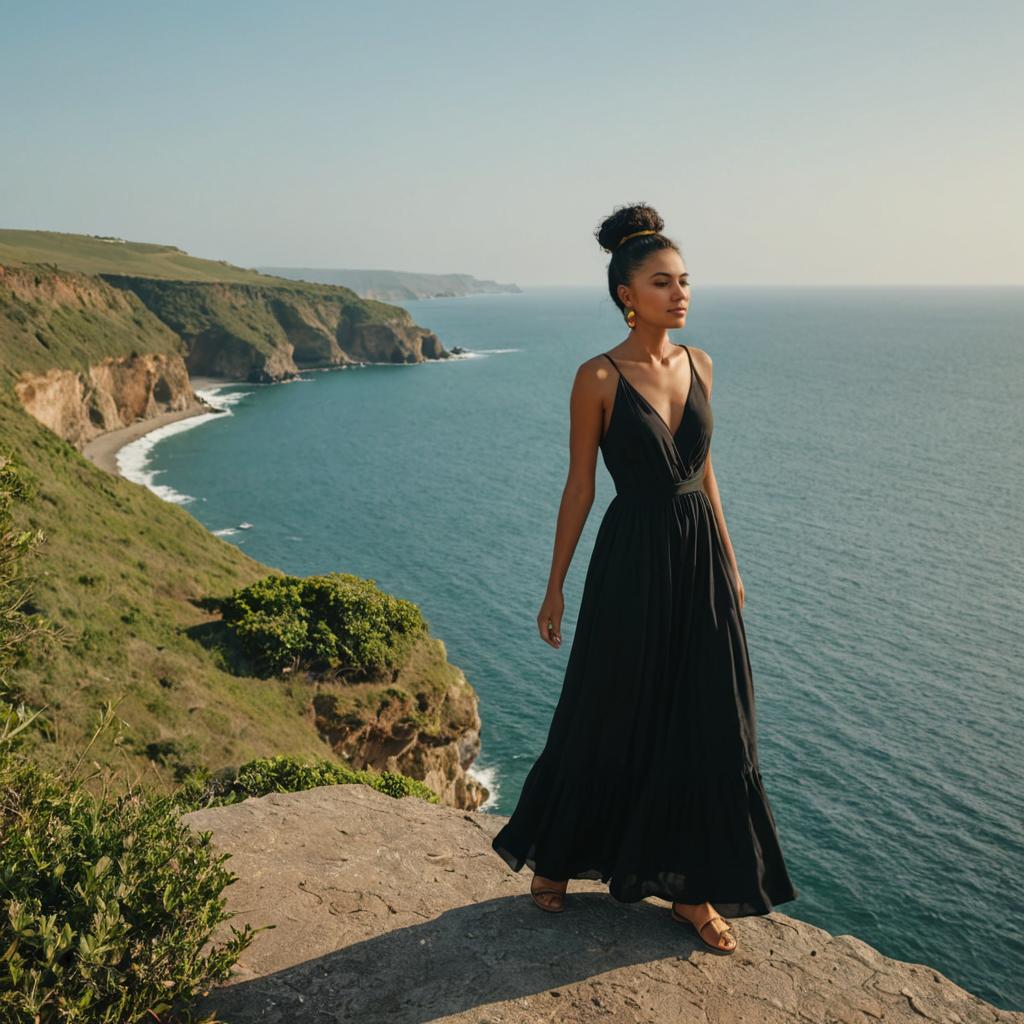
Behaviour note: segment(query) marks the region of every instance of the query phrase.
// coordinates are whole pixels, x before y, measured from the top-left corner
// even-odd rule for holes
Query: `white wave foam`
[[[184,494],[167,485],[156,483],[156,478],[163,470],[150,470],[149,465],[155,445],[166,438],[194,428],[225,415],[232,415],[231,409],[243,398],[252,395],[251,391],[244,391],[223,393],[223,389],[231,385],[224,385],[195,391],[196,395],[204,400],[216,411],[192,416],[164,425],[121,447],[116,454],[116,461],[119,473],[127,479],[145,486],[163,500],[177,504],[186,504],[195,500],[194,496]]]
[[[484,803],[480,806],[479,810],[484,811],[496,805],[500,787],[497,770],[494,766],[478,766],[475,762],[466,769],[467,775],[487,788],[490,793]]]

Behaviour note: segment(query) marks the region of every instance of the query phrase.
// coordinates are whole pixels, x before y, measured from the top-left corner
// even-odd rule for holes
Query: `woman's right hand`
[[[537,623],[541,638],[552,647],[559,648],[561,644],[560,626],[564,607],[563,597],[561,591],[546,594],[537,618]]]

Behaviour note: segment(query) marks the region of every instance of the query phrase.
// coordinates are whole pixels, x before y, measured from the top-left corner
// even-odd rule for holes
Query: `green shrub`
[[[21,531],[14,525],[13,505],[34,495],[33,485],[21,467],[0,453],[0,1020],[7,1024],[126,1024],[192,1020],[191,1004],[210,981],[227,978],[238,957],[262,928],[231,929],[232,937],[219,946],[207,942],[217,925],[235,915],[225,913],[222,890],[237,879],[221,865],[230,855],[216,855],[209,844],[213,833],[196,833],[180,821],[180,809],[171,798],[128,790],[116,798],[93,795],[75,775],[100,732],[115,720],[109,704],[99,726],[71,771],[46,771],[21,754],[27,728],[37,728],[44,708],[31,711],[9,685],[4,669],[23,655],[33,638],[62,636],[46,619],[32,612],[21,564],[43,537],[39,531]]]
[[[0,744],[0,1018],[4,1021],[122,1024],[139,1021],[180,1020],[209,981],[226,978],[238,957],[261,929],[231,927],[232,938],[201,953],[215,927],[227,917],[222,890],[237,879],[221,865],[229,854],[216,855],[210,846],[211,832],[196,833],[179,820],[180,810],[170,797],[131,791],[110,799],[90,794],[78,780],[45,771]]]
[[[269,576],[235,592],[221,603],[222,619],[258,672],[271,673],[302,668],[341,676],[368,677],[402,664],[413,639],[426,630],[426,624],[416,604],[381,591],[374,581],[344,572],[311,577]]]
[[[414,796],[435,804],[440,802],[439,796],[422,782],[400,773],[359,770],[324,760],[308,765],[293,757],[281,755],[269,758],[259,758],[243,764],[236,772],[230,769],[212,773],[205,769],[196,770],[185,779],[175,798],[184,811],[235,803],[250,797],[257,797],[276,792],[296,792],[326,785],[362,783],[395,798]]]

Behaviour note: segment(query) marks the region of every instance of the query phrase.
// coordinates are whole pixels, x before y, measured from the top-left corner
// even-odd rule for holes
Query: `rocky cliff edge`
[[[655,899],[620,905],[597,882],[573,881],[563,914],[542,914],[528,897],[529,872],[513,873],[489,845],[506,818],[408,799],[397,800],[358,784],[252,799],[236,805],[193,812],[182,819],[194,830],[209,832],[239,879],[225,891],[229,910],[238,914],[222,927],[271,924],[244,953],[229,981],[212,989],[199,1006],[237,1024],[304,1021],[409,1024],[431,1021],[518,1024],[546,1022],[711,1022],[719,1024],[774,1022],[1000,1022],[1024,1024],[1024,1014],[997,1010],[928,966],[892,960],[851,935],[835,935],[780,912],[734,920],[740,948],[726,957],[706,949],[688,927],[672,922],[668,904]]]

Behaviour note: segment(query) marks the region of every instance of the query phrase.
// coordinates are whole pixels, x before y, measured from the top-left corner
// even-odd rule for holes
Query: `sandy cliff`
[[[25,373],[15,382],[15,392],[23,407],[40,422],[79,448],[97,435],[126,427],[141,419],[149,419],[163,413],[205,408],[205,404],[193,393],[184,361],[180,355],[147,354],[107,359],[83,372],[53,368],[42,373]]]
[[[0,267],[0,356],[21,406],[52,431],[79,448],[94,437],[155,416],[205,406],[192,391],[185,359],[186,349],[180,338],[147,310],[139,299],[92,276],[65,272],[49,267]]]

